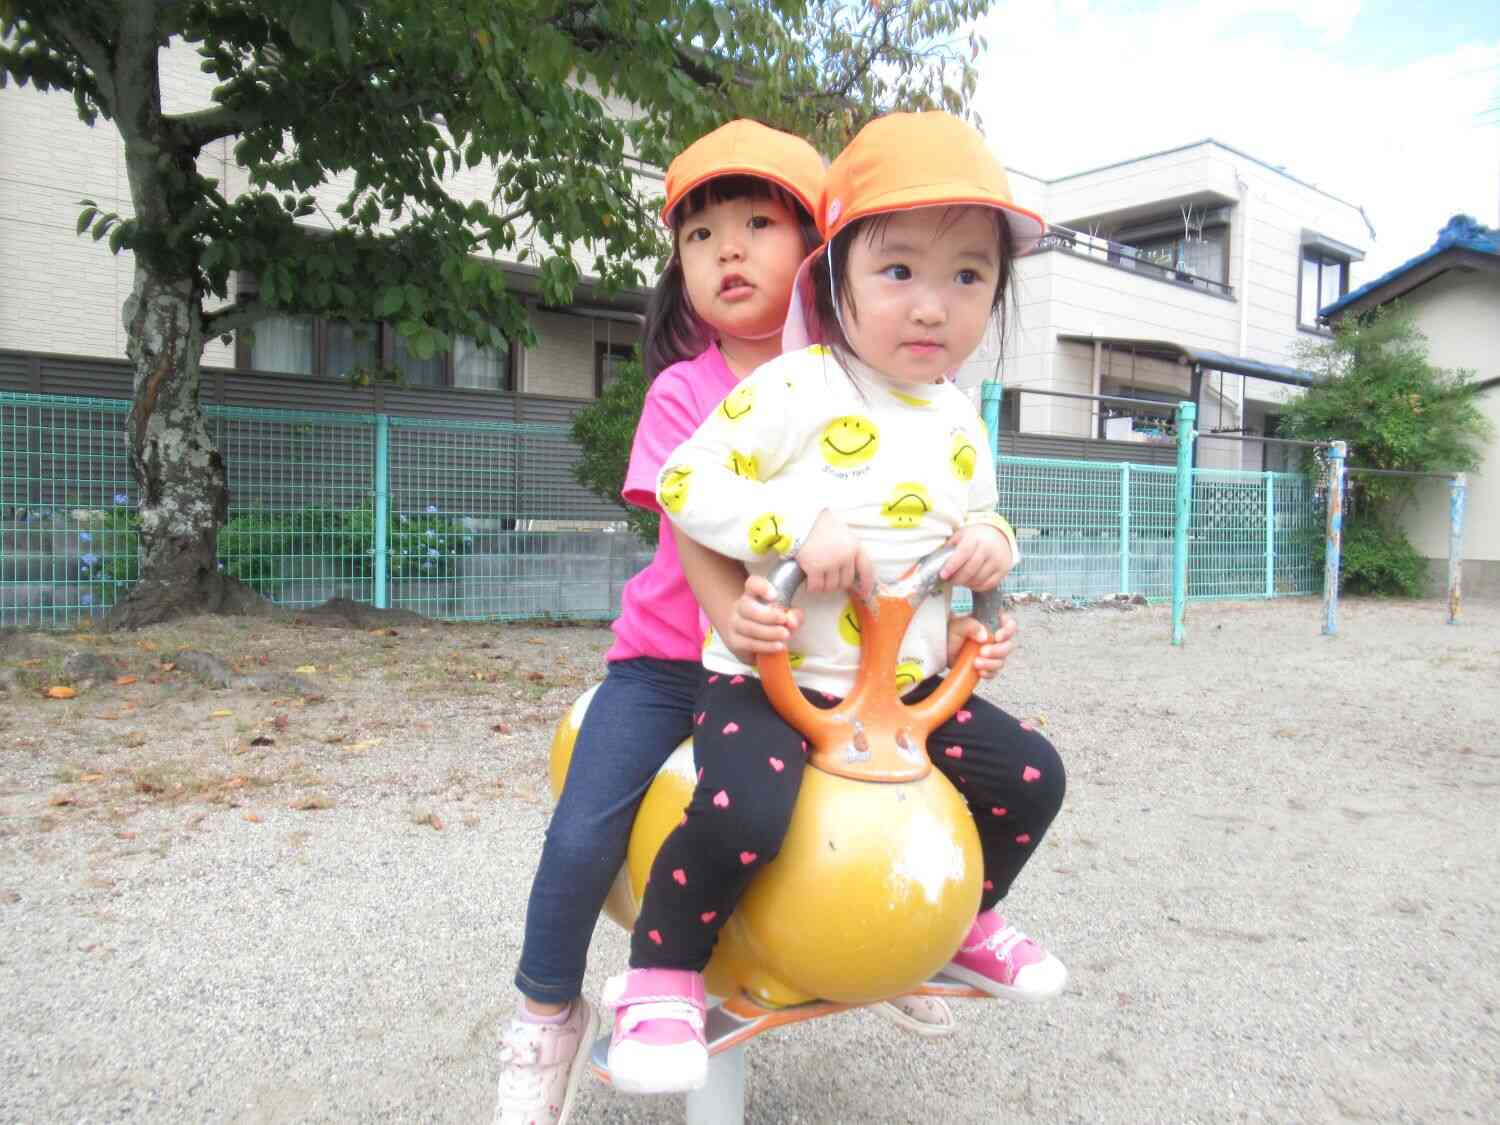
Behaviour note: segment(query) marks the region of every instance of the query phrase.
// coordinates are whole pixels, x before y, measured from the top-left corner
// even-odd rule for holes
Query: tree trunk
[[[126,433],[133,477],[139,490],[141,579],[110,614],[110,628],[136,628],[182,615],[201,612],[249,613],[263,607],[263,601],[253,589],[217,569],[216,533],[226,520],[229,498],[224,462],[207,431],[199,399],[200,367],[203,344],[200,302],[190,279],[155,275],[137,256],[133,292],[124,305],[127,351],[133,369],[134,395]]]

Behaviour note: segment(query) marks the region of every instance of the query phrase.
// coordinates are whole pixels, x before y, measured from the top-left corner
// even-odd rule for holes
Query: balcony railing
[[[1144,257],[1144,252],[1126,244],[1093,236],[1061,226],[1050,226],[1047,233],[1037,244],[1034,253],[1058,250],[1077,256],[1093,259],[1113,267],[1179,286],[1203,290],[1227,299],[1233,299],[1233,288],[1226,283]]]

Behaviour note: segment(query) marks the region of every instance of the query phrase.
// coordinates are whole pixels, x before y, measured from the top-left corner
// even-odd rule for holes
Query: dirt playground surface
[[[1065,808],[1007,904],[1014,920],[1058,952],[1073,973],[1066,995],[1050,1006],[963,1003],[954,1037],[922,1042],[861,1011],[775,1033],[751,1049],[750,1122],[1433,1122],[1494,1120],[1500,1080],[1500,736],[1500,606],[1473,603],[1453,628],[1436,602],[1345,602],[1337,638],[1319,635],[1319,606],[1304,600],[1191,606],[1186,647],[1170,647],[1167,610],[1020,611],[1022,648],[986,695],[1049,733],[1071,771]],[[607,630],[493,625],[329,628],[264,619],[199,620],[127,635],[0,634],[0,1121],[487,1121],[529,885],[548,817],[545,759],[553,722],[599,671]],[[629,1099],[586,1079],[574,1123],[681,1121],[681,1099]],[[598,927],[587,989],[624,966],[625,936],[607,921]]]

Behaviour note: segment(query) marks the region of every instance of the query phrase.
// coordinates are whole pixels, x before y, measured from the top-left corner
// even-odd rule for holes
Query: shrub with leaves
[[[1349,466],[1413,472],[1468,472],[1479,466],[1491,426],[1476,402],[1477,388],[1470,371],[1441,369],[1428,362],[1427,343],[1409,312],[1396,303],[1359,318],[1345,318],[1329,341],[1303,346],[1299,357],[1302,364],[1322,379],[1284,409],[1281,434],[1302,440],[1346,440]],[[1419,593],[1425,563],[1398,526],[1398,518],[1415,493],[1415,478],[1349,474],[1341,580],[1348,591],[1415,596]],[[1320,474],[1325,463],[1321,456],[1309,458],[1309,470]]]
[[[574,469],[575,480],[599,496],[616,504],[620,500],[636,427],[642,412],[647,386],[640,362],[638,356],[620,367],[618,377],[606,388],[601,398],[578,414],[573,422],[573,436],[582,454]],[[624,516],[629,526],[648,546],[655,546],[658,540],[659,515],[633,506],[626,506]]]

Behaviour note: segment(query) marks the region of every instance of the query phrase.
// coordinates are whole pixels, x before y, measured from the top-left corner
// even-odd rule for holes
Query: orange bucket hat
[[[687,147],[669,164],[665,178],[666,201],[660,216],[666,224],[671,213],[687,194],[710,179],[731,175],[748,175],[772,181],[791,193],[816,219],[825,176],[825,161],[806,140],[747,119],[740,119],[727,123]]]
[[[863,128],[829,167],[816,220],[825,242],[800,267],[783,336],[784,351],[803,346],[816,339],[809,272],[835,236],[858,219],[875,214],[934,206],[986,205],[999,211],[1010,229],[1017,256],[1031,249],[1047,230],[1039,215],[1015,205],[1005,170],[977,129],[947,112],[894,113],[873,120]]]

